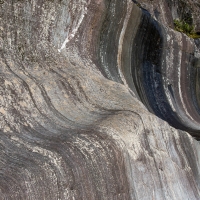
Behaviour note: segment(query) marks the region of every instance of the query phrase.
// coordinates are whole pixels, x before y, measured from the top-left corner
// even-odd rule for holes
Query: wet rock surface
[[[0,130],[0,199],[5,200],[41,200],[45,199],[94,200],[123,200],[127,199],[134,200],[181,200],[185,199],[196,200],[200,199],[200,148],[199,143],[195,138],[200,139],[199,123],[200,103],[199,91],[200,83],[199,61],[200,57],[199,40],[195,41],[185,35],[175,31],[169,26],[173,16],[167,1],[163,1],[160,6],[164,8],[160,15],[162,20],[155,18],[151,12],[155,5],[147,5],[144,0],[140,6],[129,0],[122,1],[114,0],[105,1],[93,0],[51,0],[20,1],[8,0],[0,2]]]

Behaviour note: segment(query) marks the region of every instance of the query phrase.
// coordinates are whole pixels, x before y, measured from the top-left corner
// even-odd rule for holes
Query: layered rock
[[[107,1],[91,0],[17,1],[9,0],[1,2],[0,17],[1,78],[0,135],[0,194],[1,199],[17,200],[26,199],[36,200],[49,199],[82,199],[86,200],[127,199],[144,200],[149,199],[159,199],[180,200],[185,199],[196,200],[200,198],[200,183],[199,179],[200,165],[200,144],[188,134],[185,130],[189,131],[195,137],[199,138],[199,44],[185,35],[174,31],[168,24],[155,19],[148,12],[129,0],[123,1],[111,0]],[[162,14],[167,19],[166,15]]]
[[[137,4],[139,6],[143,8],[148,10],[154,18],[160,22],[167,24],[172,27],[173,27],[173,20],[176,19],[187,22],[189,24],[194,25],[196,31],[199,32],[200,30],[200,23],[199,14],[200,4],[199,0],[165,0],[161,1],[155,0],[137,0],[139,1],[134,0]]]

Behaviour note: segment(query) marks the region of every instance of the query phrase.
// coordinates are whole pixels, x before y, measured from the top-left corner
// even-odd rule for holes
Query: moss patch
[[[184,33],[190,37],[194,39],[200,38],[200,34],[197,34],[194,29],[194,25],[191,25],[184,21],[181,21],[176,19],[175,21],[174,19],[174,22],[175,30],[180,32]]]

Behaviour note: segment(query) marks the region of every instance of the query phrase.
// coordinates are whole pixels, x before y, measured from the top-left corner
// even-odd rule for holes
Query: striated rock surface
[[[199,14],[200,4],[199,0],[161,0],[163,1],[155,0],[132,0],[139,6],[143,8],[148,10],[154,18],[160,22],[167,24],[173,27],[173,20],[176,19],[183,20],[189,24],[193,24],[197,32],[199,32],[200,30],[200,23]]]
[[[144,1],[136,4],[130,0],[29,0],[0,0],[0,140],[0,199],[5,200],[153,200],[200,200],[200,145],[196,139],[200,139],[200,96],[199,92],[200,82],[200,42],[173,30],[172,24],[175,12],[170,5],[179,5],[180,1],[162,1],[158,6],[158,1],[151,4]],[[151,11],[157,9],[154,15]]]

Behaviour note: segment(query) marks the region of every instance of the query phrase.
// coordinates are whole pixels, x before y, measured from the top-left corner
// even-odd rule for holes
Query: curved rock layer
[[[21,0],[0,1],[0,56],[0,106],[0,199],[7,200],[41,200],[45,199],[94,200],[151,200],[181,200],[185,199],[196,200],[200,199],[200,148],[199,143],[183,130],[188,131],[198,138],[199,134],[199,109],[200,105],[199,88],[199,41],[194,41],[183,34],[179,33],[168,27],[168,22],[162,25],[145,10],[139,7],[130,0],[92,0],[33,0],[29,1]]]
[[[141,99],[148,108],[159,117],[167,121],[171,125],[178,129],[187,130],[197,137],[199,132],[199,113],[200,113],[198,100],[199,96],[198,89],[198,69],[199,55],[195,55],[199,52],[193,41],[183,34],[177,33],[165,27],[160,27],[158,23],[155,20],[149,19],[145,14],[135,39],[132,60],[132,72],[134,81],[139,95]],[[146,34],[140,34],[143,33],[145,28]]]
[[[116,35],[116,38],[113,38],[111,28],[109,33],[105,33],[108,38],[108,41],[119,41],[119,48],[114,59],[110,52],[115,53],[112,50],[116,44],[112,42],[113,45],[105,42],[108,47],[102,46],[105,48],[99,52],[104,52],[102,65],[107,73],[107,77],[113,80],[120,82],[119,77],[121,71],[121,80],[125,79],[125,81],[149,110],[160,118],[166,121],[171,125],[176,128],[187,131],[197,138],[199,137],[200,126],[199,125],[200,121],[199,112],[200,114],[199,103],[199,80],[198,76],[199,72],[200,54],[198,45],[196,45],[193,39],[191,39],[185,35],[175,31],[169,27],[167,22],[164,27],[157,21],[144,9],[137,11],[137,8],[133,8],[127,7],[131,10],[128,16],[126,16],[124,25],[126,29],[121,31],[121,36]],[[114,66],[106,64],[107,59],[113,60],[117,60],[117,64],[113,62]],[[124,37],[123,45],[121,42],[121,37]],[[122,47],[125,52],[120,55]],[[165,15],[161,21],[163,22],[165,18],[168,19]],[[163,7],[167,10],[164,4]],[[199,39],[195,41],[198,43]]]

